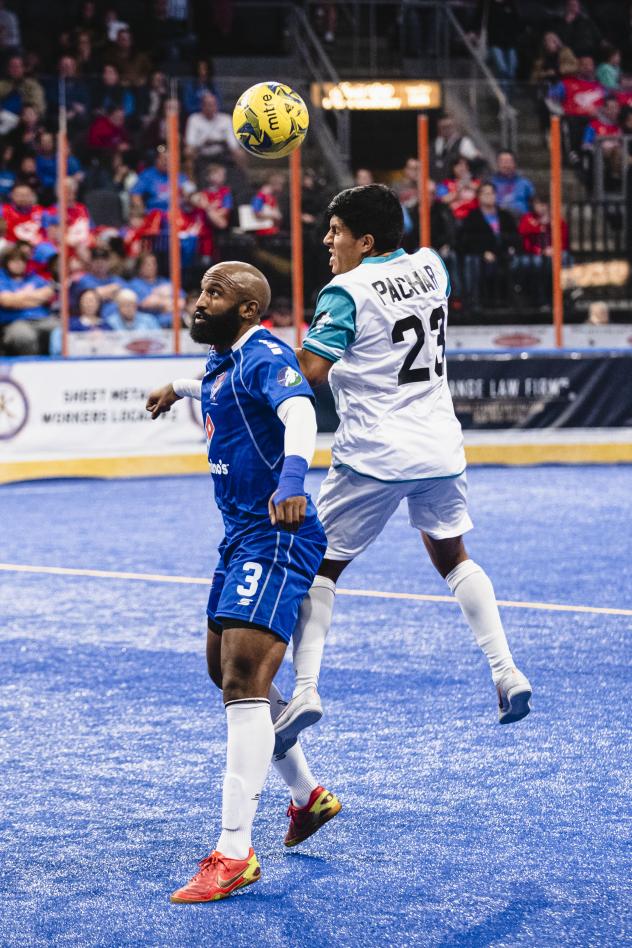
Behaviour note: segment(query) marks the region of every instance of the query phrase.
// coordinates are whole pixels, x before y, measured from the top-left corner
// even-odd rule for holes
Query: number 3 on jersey
[[[431,373],[431,362],[412,368],[424,344],[426,336],[422,320],[418,315],[412,314],[396,321],[392,330],[392,343],[399,343],[405,341],[406,332],[414,331],[416,338],[406,357],[398,374],[398,386],[415,382],[430,381]],[[430,329],[432,333],[437,332],[437,352],[434,362],[434,372],[440,378],[443,374],[443,362],[445,350],[445,312],[442,306],[433,310],[430,316]],[[439,359],[439,347],[441,351],[441,359]]]

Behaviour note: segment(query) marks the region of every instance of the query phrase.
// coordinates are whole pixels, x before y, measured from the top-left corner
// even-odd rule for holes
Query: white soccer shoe
[[[309,687],[290,700],[274,723],[275,739],[274,757],[281,756],[295,743],[299,733],[304,729],[318,722],[324,716],[320,697],[315,687]]]
[[[507,724],[520,720],[530,713],[531,707],[532,687],[525,675],[517,669],[513,668],[505,673],[496,685],[499,705],[499,724]]]

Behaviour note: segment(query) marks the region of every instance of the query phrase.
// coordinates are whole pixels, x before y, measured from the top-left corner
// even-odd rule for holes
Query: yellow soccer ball
[[[233,113],[233,127],[234,133],[241,146],[249,153],[258,157],[268,159],[281,158],[291,153],[303,142],[309,125],[309,116],[307,108],[302,98],[288,86],[281,83],[270,81],[255,84],[244,92],[236,103]]]

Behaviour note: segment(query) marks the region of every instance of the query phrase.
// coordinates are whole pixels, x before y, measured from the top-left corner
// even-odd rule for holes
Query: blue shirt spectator
[[[20,320],[37,320],[47,318],[50,314],[49,304],[54,296],[54,290],[50,282],[36,274],[26,274],[27,257],[21,249],[14,247],[6,253],[0,273],[0,325],[5,325]]]
[[[159,149],[153,166],[141,172],[136,183],[131,189],[130,194],[141,196],[147,210],[168,210],[169,204],[169,180],[167,168],[168,164],[166,151]],[[180,173],[179,180],[180,187],[189,183],[187,177]]]
[[[530,210],[532,200],[535,193],[535,187],[529,179],[518,174],[516,168],[515,157],[511,151],[503,150],[497,154],[497,172],[491,179],[496,189],[496,196],[498,206],[513,213],[514,215],[521,216]]]
[[[112,273],[110,254],[106,248],[97,247],[92,252],[91,256],[90,271],[81,277],[70,285],[70,307],[72,312],[78,312],[78,302],[83,292],[88,289],[95,289],[103,306],[102,316],[108,315],[115,310],[114,299],[120,290],[126,286],[126,281]]]
[[[120,290],[116,298],[116,308],[114,312],[106,315],[105,320],[112,330],[121,331],[150,331],[160,329],[159,320],[152,314],[138,310],[138,298],[135,292],[128,288]]]

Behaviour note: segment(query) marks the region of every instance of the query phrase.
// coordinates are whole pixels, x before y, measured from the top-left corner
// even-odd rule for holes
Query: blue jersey
[[[302,375],[293,350],[264,328],[256,327],[238,340],[233,349],[220,353],[211,348],[202,385],[201,411],[207,439],[207,453],[214,484],[216,502],[223,516],[227,544],[251,531],[260,529],[274,531],[269,519],[268,501],[277,488],[284,457],[284,426],[276,414],[277,407],[286,399],[303,395],[313,400],[312,390]],[[315,508],[309,496],[304,528],[308,528],[317,520]]]

